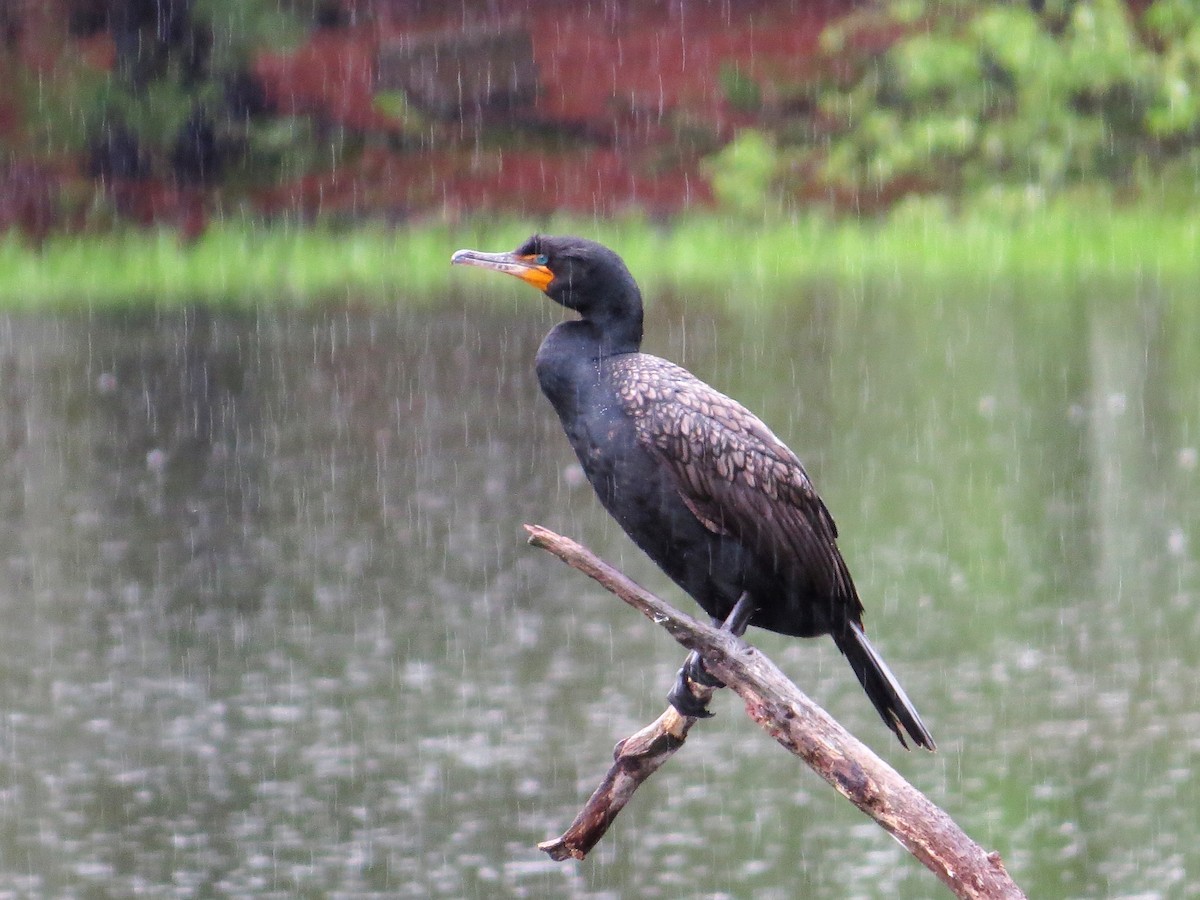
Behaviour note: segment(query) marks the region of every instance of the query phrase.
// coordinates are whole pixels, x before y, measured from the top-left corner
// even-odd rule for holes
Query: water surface
[[[657,715],[682,653],[664,634],[555,559],[524,545],[521,522],[537,521],[581,539],[651,588],[695,611],[605,518],[580,476],[530,370],[533,351],[556,316],[532,295],[492,303],[450,298],[437,311],[365,305],[305,312],[115,314],[0,319],[0,892],[11,896],[928,897],[940,890],[929,873],[746,719],[732,696],[642,791],[589,861],[553,864],[533,846],[563,829],[606,768],[613,742]],[[802,285],[773,313],[717,314],[717,306],[665,297],[650,310],[648,349],[677,359],[761,413],[804,459],[842,529],[842,545],[868,608],[867,626],[939,740],[939,754],[905,754],[879,721],[831,643],[751,634],[806,690],[1005,860],[1031,897],[1200,896],[1199,749],[1200,333],[1183,300],[1151,285],[994,285],[922,294],[893,285]]]

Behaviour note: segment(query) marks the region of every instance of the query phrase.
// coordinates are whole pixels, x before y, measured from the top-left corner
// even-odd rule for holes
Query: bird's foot
[[[722,688],[726,687],[725,683],[711,675],[704,666],[702,657],[693,650],[686,659],[680,671],[680,675],[705,687]]]
[[[667,696],[668,703],[682,716],[700,719],[713,717],[713,713],[708,710],[706,701],[699,700],[692,692],[688,685],[688,680],[683,669],[680,669],[677,679]]]
[[[711,718],[714,714],[707,709],[707,700],[699,700],[689,686],[689,681],[711,689],[726,686],[707,672],[698,653],[691,652],[678,672],[676,681],[667,697],[669,703],[683,716],[695,718]]]

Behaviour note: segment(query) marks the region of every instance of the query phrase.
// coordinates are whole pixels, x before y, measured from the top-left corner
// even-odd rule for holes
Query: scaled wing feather
[[[794,573],[814,589],[835,596],[858,599],[839,553],[830,551],[838,534],[832,517],[816,493],[799,459],[753,413],[672,363],[644,354],[632,354],[605,361],[614,366],[620,402],[634,420],[639,440],[666,461],[683,501],[704,525],[716,533],[728,533],[772,558],[780,571]]]

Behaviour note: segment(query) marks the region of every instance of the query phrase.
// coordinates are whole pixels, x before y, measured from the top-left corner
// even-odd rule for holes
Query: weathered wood
[[[652,723],[619,742],[614,749],[614,762],[605,777],[566,831],[557,838],[539,843],[538,847],[556,860],[583,859],[605,834],[612,822],[640,785],[683,746],[689,730],[698,718],[681,715],[673,706],[669,707]],[[702,704],[707,704],[715,689],[689,680],[688,686],[694,697]]]
[[[968,837],[946,814],[801,692],[768,658],[742,640],[692,618],[648,592],[577,543],[540,526],[525,525],[533,545],[549,551],[590,577],[665,629],[683,646],[701,652],[706,669],[743,698],[748,714],[770,734],[900,842],[959,897],[980,900],[1014,900],[1025,896],[1008,874],[998,854],[987,852]],[[682,736],[670,751],[653,746],[667,731],[670,716],[691,726],[695,719],[685,719],[671,710],[619,746],[613,768],[570,828],[560,838],[538,845],[556,859],[581,858],[597,843],[632,793],[682,744]],[[627,756],[622,751],[636,738],[635,748],[650,742],[653,751],[643,757]]]
[[[605,834],[612,822],[640,785],[681,747],[695,718],[681,716],[673,707],[669,707],[654,722],[618,743],[614,751],[614,762],[605,777],[566,831],[557,838],[539,843],[538,847],[556,860],[583,859]]]

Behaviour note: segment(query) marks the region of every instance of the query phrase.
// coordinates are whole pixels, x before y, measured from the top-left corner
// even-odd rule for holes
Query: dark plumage
[[[558,303],[579,313],[581,318],[559,324],[546,336],[535,359],[539,383],[557,412],[567,436],[601,502],[631,538],[710,615],[723,621],[745,593],[754,609],[748,624],[789,635],[809,637],[830,633],[883,719],[905,745],[905,731],[917,745],[933,750],[934,742],[907,696],[862,632],[862,604],[836,543],[837,527],[797,457],[750,411],[671,362],[639,352],[642,338],[642,297],[623,260],[604,246],[581,238],[533,236],[513,253],[457,252],[452,262],[504,271],[537,286]]]

